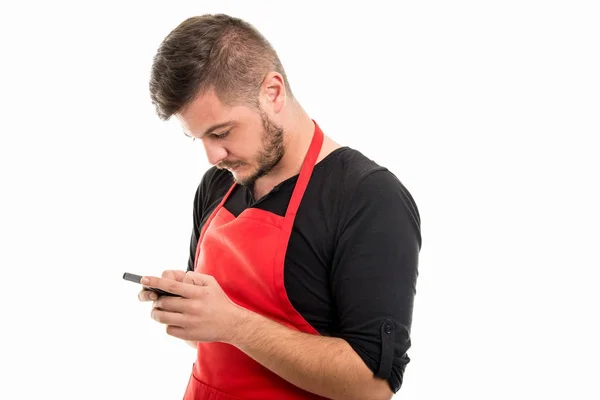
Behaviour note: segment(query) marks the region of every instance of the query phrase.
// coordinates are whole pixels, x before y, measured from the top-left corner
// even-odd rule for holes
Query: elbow
[[[381,397],[380,397],[377,399],[384,400],[392,400],[393,396],[393,393],[390,391],[391,392],[387,393]]]
[[[390,391],[387,392],[383,393],[377,393],[371,392],[367,394],[354,396],[350,398],[346,396],[339,398],[339,400],[350,400],[348,399],[357,400],[392,400],[394,394]]]
[[[356,391],[354,396],[348,397],[346,394],[343,398],[343,400],[390,400],[393,398],[394,394],[390,388],[389,383],[385,380],[378,379],[369,385],[362,385],[363,390]]]
[[[391,400],[394,394],[391,389],[387,380],[381,379],[376,379],[372,386],[372,392],[367,396],[363,399],[382,400]]]
[[[371,397],[372,399],[381,400],[390,400],[392,399],[394,394],[393,393],[388,387],[387,390],[384,390],[379,393],[376,397]]]

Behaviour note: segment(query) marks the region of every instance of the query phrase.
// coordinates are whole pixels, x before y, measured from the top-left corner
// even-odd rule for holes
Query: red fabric
[[[239,305],[298,331],[318,335],[317,331],[294,309],[287,296],[284,284],[284,260],[295,217],[323,143],[323,133],[315,122],[315,131],[286,213],[284,217],[255,208],[247,208],[236,218],[223,206],[234,188],[234,183],[207,221],[201,233],[195,256],[195,271],[214,276],[230,299]],[[279,400],[324,399],[293,385],[264,367],[235,347],[224,343],[200,343],[184,399],[189,400],[275,399]]]

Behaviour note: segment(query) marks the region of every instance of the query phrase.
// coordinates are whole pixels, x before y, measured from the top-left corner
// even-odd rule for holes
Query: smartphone
[[[152,291],[153,292],[160,296],[164,296],[181,297],[179,295],[167,292],[163,290],[156,288],[154,288],[143,286],[144,290]],[[136,283],[141,284],[141,282],[142,276],[126,272],[126,273],[123,274],[123,279]]]

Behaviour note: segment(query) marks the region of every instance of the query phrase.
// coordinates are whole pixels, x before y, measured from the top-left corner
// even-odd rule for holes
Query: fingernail
[[[141,279],[141,283],[144,284],[145,284],[149,283],[149,279],[145,277]]]
[[[158,297],[155,293],[151,293],[149,296],[150,299],[152,300],[156,300]]]

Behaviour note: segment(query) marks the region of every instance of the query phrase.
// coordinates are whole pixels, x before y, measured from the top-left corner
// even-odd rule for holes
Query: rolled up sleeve
[[[331,286],[339,317],[339,336],[348,342],[375,375],[388,381],[393,392],[397,392],[401,387],[406,366],[409,362],[408,350],[411,346],[411,331],[413,308],[418,272],[418,258],[421,246],[420,216],[413,198],[401,182],[388,170],[373,172],[362,179],[350,201],[339,229],[331,274]]]

